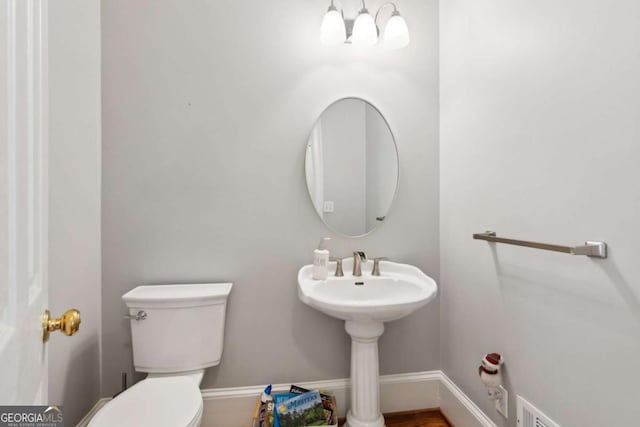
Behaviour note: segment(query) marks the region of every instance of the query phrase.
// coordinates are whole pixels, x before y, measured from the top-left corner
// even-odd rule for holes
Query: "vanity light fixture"
[[[332,1],[323,19],[321,26],[321,40],[324,45],[337,45],[345,43],[347,38],[345,23],[342,15],[335,6],[333,0]]]
[[[394,3],[389,2],[382,5],[375,14],[375,18],[369,13],[364,0],[362,0],[362,8],[354,20],[345,19],[343,13],[338,10],[332,1],[323,19],[321,27],[321,42],[326,45],[337,45],[346,43],[358,47],[371,47],[377,43],[380,31],[377,24],[380,13],[387,5],[393,7],[393,11],[385,26],[382,36],[382,46],[388,49],[397,49],[405,47],[410,43],[410,38],[407,24]]]
[[[377,43],[378,35],[378,30],[373,17],[369,13],[364,4],[364,0],[363,1],[363,8],[359,11],[358,15],[353,24],[353,30],[351,38],[351,43],[357,47],[369,47],[373,46]]]

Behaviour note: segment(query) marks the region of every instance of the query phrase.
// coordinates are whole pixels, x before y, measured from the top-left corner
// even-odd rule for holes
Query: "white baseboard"
[[[439,408],[456,427],[496,427],[495,423],[485,414],[441,371],[421,372],[380,376],[381,411],[386,413],[429,408]],[[251,415],[255,407],[257,399],[265,386],[252,386],[203,390],[204,408],[202,427],[251,427]],[[350,405],[350,379],[343,378],[334,380],[307,382],[299,382],[295,384],[310,389],[330,389],[336,396],[340,416],[345,416],[346,410]],[[279,392],[288,390],[291,384],[273,384],[273,390]]]
[[[440,409],[455,426],[460,427],[472,426],[485,427],[497,427],[495,423],[442,371],[440,371]]]
[[[386,413],[429,408],[439,408],[456,427],[496,427],[495,423],[485,414],[441,371],[421,372],[380,376],[381,411]],[[250,427],[252,414],[258,397],[265,386],[202,389],[204,408],[202,427]],[[341,379],[307,382],[296,382],[296,384],[309,389],[322,389],[331,390],[336,396],[340,416],[345,416],[346,410],[350,405],[350,379]],[[77,426],[86,427],[91,417],[110,400],[105,398],[98,401],[92,409]],[[290,384],[273,384],[273,390],[277,392],[288,391]]]

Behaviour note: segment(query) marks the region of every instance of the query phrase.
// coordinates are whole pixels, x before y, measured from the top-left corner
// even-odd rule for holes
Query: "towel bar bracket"
[[[574,248],[573,255],[584,255],[592,257],[607,259],[607,247],[606,243],[597,241],[587,241],[584,246],[578,246]]]

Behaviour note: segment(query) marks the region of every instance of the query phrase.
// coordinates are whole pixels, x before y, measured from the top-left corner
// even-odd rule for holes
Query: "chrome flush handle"
[[[136,320],[137,321],[145,320],[147,316],[147,314],[145,311],[141,310],[134,315],[126,315],[125,314],[124,319]]]

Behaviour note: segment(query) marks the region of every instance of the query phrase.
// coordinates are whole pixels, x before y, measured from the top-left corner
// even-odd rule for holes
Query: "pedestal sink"
[[[351,357],[351,407],[347,415],[347,426],[352,427],[384,427],[384,419],[380,411],[378,376],[378,340],[384,331],[384,323],[404,317],[422,307],[435,298],[437,291],[437,286],[434,280],[414,266],[387,261],[380,262],[380,276],[371,276],[373,261],[362,262],[362,276],[354,277],[351,273],[353,260],[344,259],[344,277],[335,277],[331,272],[326,280],[312,280],[312,265],[307,265],[301,268],[298,274],[298,295],[302,302],[328,315],[345,321],[345,330],[352,338]],[[335,271],[335,263],[329,263],[330,272]]]

